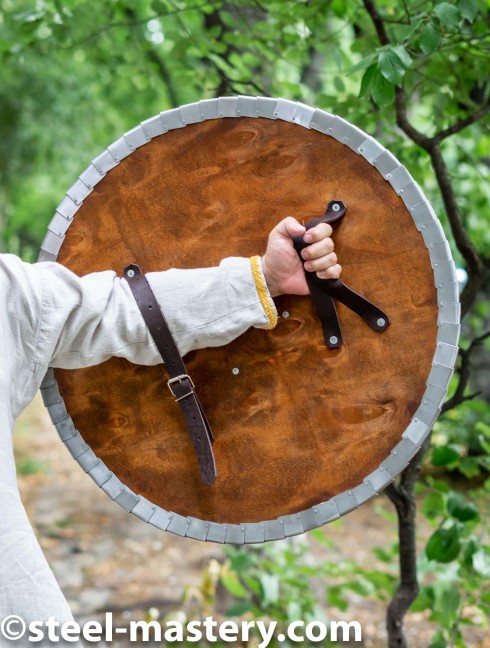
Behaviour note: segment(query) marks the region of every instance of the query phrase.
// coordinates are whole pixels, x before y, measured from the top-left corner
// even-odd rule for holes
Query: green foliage
[[[429,611],[431,620],[439,625],[430,646],[467,646],[464,637],[464,627],[470,625],[485,625],[490,612],[490,591],[488,586],[490,571],[490,546],[485,541],[488,525],[485,515],[489,507],[489,494],[479,490],[466,494],[451,490],[446,483],[429,478],[429,486],[422,503],[421,510],[432,526],[436,526],[419,560],[419,572],[422,582],[420,593],[412,607],[413,611]],[[480,517],[480,508],[484,514]]]
[[[436,425],[433,435],[433,446],[431,452],[431,459],[432,465],[439,468],[443,467],[448,471],[458,473],[469,479],[488,480],[488,485],[490,490],[490,426],[484,420],[490,420],[490,407],[488,403],[478,399],[467,401],[457,408],[448,412]]]
[[[481,66],[488,65],[487,6],[474,0],[429,5],[378,3],[379,12],[389,18],[386,29],[393,44],[379,47],[368,16],[355,4],[344,0],[299,2],[291,0],[271,0],[265,5],[238,0],[228,3],[201,0],[111,1],[100,2],[95,13],[91,0],[72,0],[60,3],[55,0],[5,0],[0,18],[0,161],[0,236],[3,246],[32,258],[54,208],[84,166],[110,142],[138,122],[170,106],[220,94],[266,94],[298,99],[340,114],[371,133],[382,126],[381,136],[408,165],[427,192],[435,194],[423,155],[392,134],[394,88],[404,82],[414,123],[425,130],[444,127],[488,99],[489,87]],[[459,195],[471,197],[472,209],[465,210],[481,250],[490,250],[490,229],[484,226],[490,195],[488,184],[479,180],[485,169],[482,163],[488,149],[488,133],[475,125],[458,145],[446,143]],[[439,214],[444,213],[437,196],[432,196]]]
[[[375,549],[375,554],[386,563],[386,571],[364,569],[352,561],[327,561],[314,558],[309,538],[305,537],[242,549],[226,548],[225,552],[229,560],[221,571],[221,582],[236,601],[227,610],[227,615],[249,619],[270,619],[278,622],[278,632],[285,631],[287,624],[299,620],[305,621],[320,620],[327,622],[332,609],[346,611],[349,606],[349,597],[353,595],[386,601],[392,596],[396,585],[396,572],[391,566],[397,551],[397,547]],[[317,530],[311,533],[312,538],[332,549],[334,545],[323,531]],[[292,646],[288,641],[277,645]]]

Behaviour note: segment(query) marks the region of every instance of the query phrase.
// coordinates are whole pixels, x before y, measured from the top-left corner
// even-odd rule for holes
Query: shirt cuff
[[[258,255],[250,258],[250,265],[255,285],[261,304],[268,319],[267,325],[257,328],[263,328],[267,330],[273,329],[277,323],[277,310],[268,289],[267,284],[263,272],[261,259]]]

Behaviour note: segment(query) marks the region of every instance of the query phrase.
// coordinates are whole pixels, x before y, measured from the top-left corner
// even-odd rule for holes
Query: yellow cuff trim
[[[269,320],[268,326],[262,327],[268,330],[273,329],[277,323],[277,315],[275,307],[269,292],[262,272],[260,258],[258,255],[250,258],[251,269],[257,292],[262,306]]]

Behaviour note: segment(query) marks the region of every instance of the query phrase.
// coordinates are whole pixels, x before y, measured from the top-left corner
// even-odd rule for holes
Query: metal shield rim
[[[402,199],[429,251],[438,301],[438,332],[432,366],[421,402],[411,421],[386,459],[357,486],[309,509],[257,523],[221,524],[166,511],[127,487],[92,450],[75,427],[59,391],[53,370],[49,369],[41,385],[43,401],[60,437],[75,460],[106,494],[128,512],[164,531],[198,540],[237,544],[253,544],[290,537],[322,526],[346,514],[380,493],[409,463],[428,436],[441,410],[457,358],[460,327],[460,310],[458,286],[450,248],[439,220],[419,186],[401,163],[375,139],[340,117],[298,102],[266,97],[238,96],[204,100],[165,111],[144,121],[107,147],[76,180],[56,209],[41,247],[38,261],[56,261],[67,231],[84,200],[112,168],[139,147],[171,130],[211,119],[248,117],[284,120],[304,128],[316,130],[339,141],[367,160],[383,177]]]

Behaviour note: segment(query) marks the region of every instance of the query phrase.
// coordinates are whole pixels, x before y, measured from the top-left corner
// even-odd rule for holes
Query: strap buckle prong
[[[194,384],[191,378],[188,374],[182,374],[172,378],[167,381],[167,385],[170,391],[174,397],[177,402],[188,396],[192,394],[195,388]],[[184,379],[188,379],[189,382],[192,388],[189,392],[185,394],[178,397],[176,393],[172,390],[172,384],[177,383],[181,383]]]

